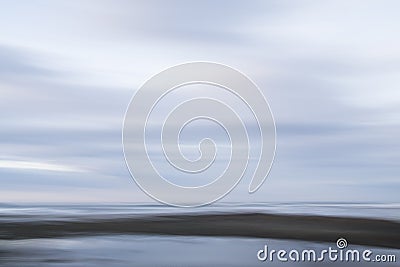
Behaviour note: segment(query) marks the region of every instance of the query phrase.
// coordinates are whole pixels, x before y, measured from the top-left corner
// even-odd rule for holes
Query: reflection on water
[[[106,236],[44,239],[36,239],[13,241],[1,241],[0,248],[3,253],[0,260],[0,264],[11,267],[16,266],[20,267],[25,266],[108,266],[112,267],[127,266],[287,266],[291,265],[298,266],[355,266],[362,266],[362,263],[347,263],[335,262],[313,263],[299,262],[294,263],[270,262],[260,262],[257,258],[257,251],[261,249],[267,244],[270,248],[292,250],[312,249],[319,250],[325,249],[329,246],[335,246],[335,244],[276,240],[271,239],[212,237],[150,236],[129,235]],[[399,250],[370,248],[374,253],[389,254],[395,254],[399,260]],[[399,266],[395,263],[366,263],[370,266]],[[354,246],[351,248],[366,249],[366,247]]]

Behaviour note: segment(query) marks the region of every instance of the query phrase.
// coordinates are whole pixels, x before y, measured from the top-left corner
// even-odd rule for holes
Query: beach
[[[344,237],[353,244],[393,248],[400,248],[400,223],[386,220],[355,218],[296,215],[284,215],[252,213],[240,214],[216,214],[147,216],[127,218],[89,218],[78,220],[37,221],[33,222],[26,221],[22,222],[2,222],[0,230],[0,239],[20,239],[45,238],[71,236],[82,236],[116,234],[150,234],[196,236],[219,236],[264,238],[287,239],[309,241],[332,242],[340,237]]]

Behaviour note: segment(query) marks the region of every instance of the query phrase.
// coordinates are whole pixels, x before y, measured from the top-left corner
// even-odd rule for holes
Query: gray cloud
[[[24,199],[29,201],[74,200],[103,200],[108,193],[107,201],[149,201],[130,179],[122,157],[121,127],[125,109],[136,88],[152,75],[169,66],[190,60],[210,60],[232,65],[249,75],[260,87],[268,98],[277,123],[278,145],[276,160],[270,176],[261,191],[250,197],[246,195],[249,175],[226,200],[274,201],[307,200],[319,201],[336,200],[347,191],[346,201],[398,201],[397,193],[400,184],[396,178],[399,172],[400,97],[398,88],[400,84],[400,38],[395,34],[394,25],[398,25],[397,2],[346,2],[331,3],[254,1],[250,3],[235,1],[176,2],[86,1],[82,3],[42,1],[21,5],[6,3],[0,11],[0,126],[0,161],[27,161],[67,166],[87,171],[83,173],[50,173],[45,170],[0,169],[0,202]],[[207,135],[209,128],[193,127],[189,132]],[[249,123],[250,132],[254,132],[254,124]],[[193,144],[188,134],[187,145]],[[63,197],[58,198],[54,192],[59,192]],[[82,190],[90,195],[80,196]]]

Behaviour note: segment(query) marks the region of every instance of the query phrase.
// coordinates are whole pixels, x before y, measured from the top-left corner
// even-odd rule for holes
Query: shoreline
[[[400,249],[400,222],[377,219],[300,215],[285,215],[258,213],[226,213],[222,214],[168,215],[144,215],[140,217],[94,218],[74,218],[66,220],[18,221],[0,221],[0,240],[15,240],[37,238],[45,238],[83,236],[115,234],[149,234],[195,236],[221,236],[285,239],[320,242],[334,242],[341,237],[346,238],[349,244],[393,248]]]

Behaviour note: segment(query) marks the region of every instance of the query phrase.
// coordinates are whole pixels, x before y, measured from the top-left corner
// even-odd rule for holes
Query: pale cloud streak
[[[15,170],[33,170],[44,171],[65,172],[83,172],[83,170],[70,166],[48,163],[44,162],[24,161],[1,160],[0,160],[0,168]]]

